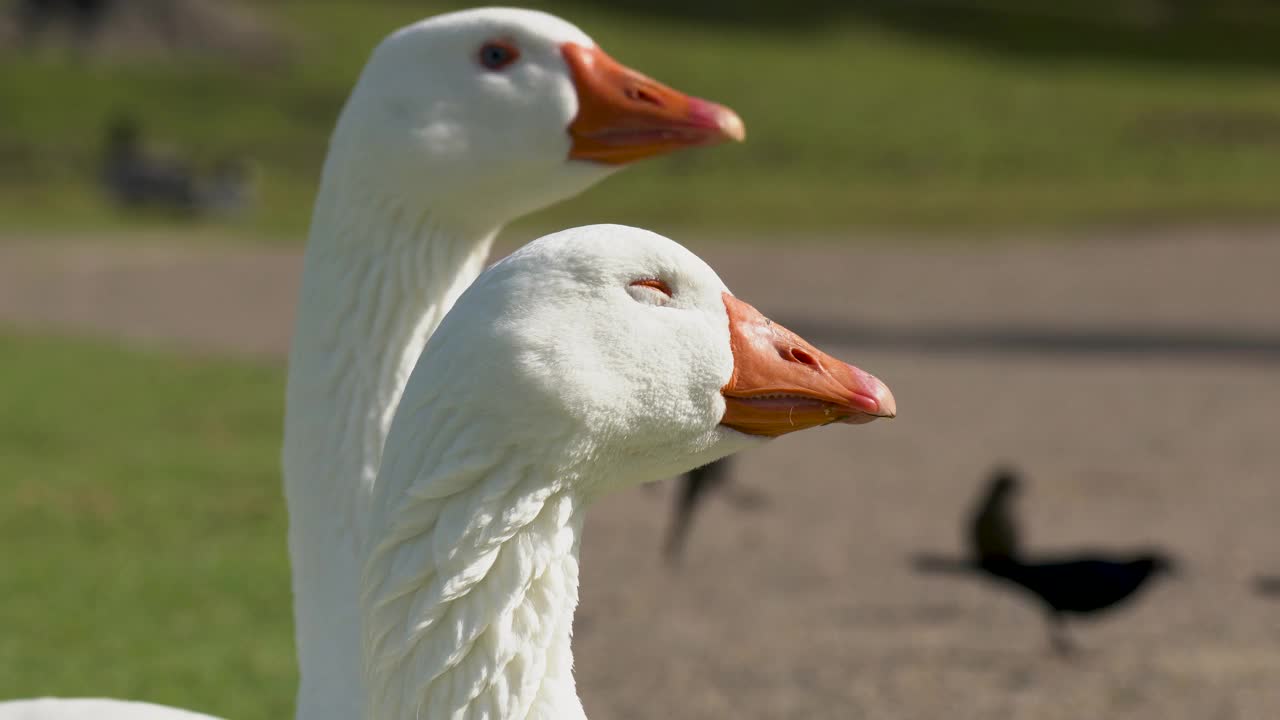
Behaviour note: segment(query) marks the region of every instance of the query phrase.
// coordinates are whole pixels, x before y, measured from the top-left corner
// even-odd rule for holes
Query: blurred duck
[[[696,511],[709,496],[719,495],[731,503],[733,507],[742,510],[756,509],[766,504],[767,500],[763,493],[735,482],[732,472],[732,458],[723,458],[691,471],[676,479],[672,516],[663,547],[663,555],[669,566],[678,564],[683,555]]]
[[[140,126],[132,117],[118,117],[107,129],[102,165],[101,179],[107,196],[118,206],[128,209],[156,209],[187,215],[230,215],[245,211],[252,202],[251,176],[245,163],[238,158],[228,157],[219,160],[211,173],[203,176],[197,173],[185,162],[177,158],[148,151],[143,140]]]
[[[127,208],[153,207],[183,212],[194,212],[197,206],[194,176],[189,167],[180,161],[149,154],[144,148],[138,123],[130,117],[120,117],[108,127],[103,161],[102,178],[107,194],[117,205]]]
[[[1082,553],[1053,557],[1027,558],[1020,544],[1020,530],[1011,505],[1022,485],[1018,473],[1002,467],[993,472],[968,524],[969,558],[963,559],[924,553],[913,555],[913,566],[919,572],[976,575],[1014,587],[1036,599],[1046,614],[1051,645],[1059,654],[1069,654],[1075,647],[1066,631],[1066,618],[1071,615],[1092,616],[1122,605],[1157,577],[1174,572],[1175,562],[1167,554],[1157,551],[1130,554]]]
[[[684,547],[694,511],[700,501],[705,495],[729,480],[727,461],[723,459],[694,469],[677,479],[677,486],[672,517],[664,547],[664,556],[668,563],[674,564],[679,560]]]

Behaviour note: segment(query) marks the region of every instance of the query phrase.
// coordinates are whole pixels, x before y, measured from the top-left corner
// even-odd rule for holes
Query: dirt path
[[[255,248],[162,247],[154,246],[119,248],[98,243],[58,242],[41,246],[22,242],[0,243],[0,323],[27,328],[47,328],[223,352],[283,356],[287,350],[298,284],[300,256],[296,250],[270,250]]]
[[[1273,340],[1280,334],[1276,273],[1280,263],[1280,229],[1231,232],[1207,229],[1144,237],[1106,238],[1074,243],[999,245],[983,248],[918,245],[904,249],[875,245],[844,248],[803,244],[793,248],[727,244],[694,245],[736,292],[771,314],[824,335],[856,339],[875,346],[939,343],[954,349],[999,350],[998,343],[1041,345],[1045,351],[1107,352],[1107,338],[1139,344],[1207,345]],[[43,244],[0,239],[0,323],[28,327],[48,327],[236,353],[283,355],[287,348],[300,269],[300,251],[293,249],[140,246],[122,248],[70,241]],[[1100,346],[1071,348],[1073,338],[1086,346],[1091,338]]]
[[[698,248],[740,295],[887,380],[895,390],[902,416],[895,422],[806,433],[759,449],[737,465],[739,482],[766,495],[765,508],[742,513],[719,497],[705,506],[682,569],[668,572],[656,558],[669,490],[639,489],[608,500],[591,516],[584,552],[583,602],[577,638],[579,684],[590,715],[603,718],[967,718],[1243,720],[1280,717],[1280,603],[1251,593],[1250,578],[1280,566],[1280,232],[1203,230],[1072,243],[973,247]],[[154,249],[123,252],[64,243],[45,248],[0,243],[0,324],[59,328],[277,357],[286,347],[299,258],[290,251]],[[906,557],[915,550],[956,550],[959,518],[988,467],[999,460],[1025,467],[1031,481],[1021,505],[1033,548],[1164,546],[1184,559],[1184,572],[1105,620],[1074,628],[1089,652],[1073,663],[1048,656],[1040,614],[1011,594],[973,582],[912,574]]]

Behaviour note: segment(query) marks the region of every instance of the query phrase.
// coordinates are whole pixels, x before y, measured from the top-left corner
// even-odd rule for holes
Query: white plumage
[[[480,272],[497,231],[516,217],[572,196],[630,161],[686,147],[742,138],[742,122],[726,108],[682,95],[613,62],[578,28],[546,13],[489,7],[444,15],[403,28],[387,37],[373,53],[343,111],[330,142],[307,249],[288,379],[284,463],[301,684],[297,712],[299,720],[353,720],[362,701],[358,623],[359,546],[385,434],[404,384],[426,340],[458,296]],[[114,700],[45,700],[0,704],[0,720],[78,717],[82,712],[163,713],[165,708]],[[173,720],[192,715],[173,709]]]

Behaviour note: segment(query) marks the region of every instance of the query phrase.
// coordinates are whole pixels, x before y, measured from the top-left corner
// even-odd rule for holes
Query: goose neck
[[[493,717],[547,720],[585,718],[572,675],[571,628],[578,599],[579,548],[585,502],[565,477],[550,476],[534,462],[516,460],[513,452],[481,450],[467,454],[448,453],[429,475],[402,488],[378,487],[373,510],[374,521],[385,525],[365,567],[363,604],[365,720],[413,720],[426,717]],[[439,436],[425,443],[439,447]],[[443,433],[466,439],[466,433]]]
[[[336,190],[327,184],[318,200],[306,256],[288,376],[283,464],[290,523],[289,541],[293,579],[297,648],[301,675],[297,717],[301,720],[350,720],[358,716],[360,693],[357,548],[364,532],[367,497],[376,476],[387,431],[407,379],[425,342],[459,295],[481,271],[496,230],[449,220],[439,214],[412,212],[402,202]]]

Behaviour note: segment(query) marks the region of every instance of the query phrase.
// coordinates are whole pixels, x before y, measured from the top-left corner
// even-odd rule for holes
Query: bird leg
[[[1067,629],[1066,623],[1061,613],[1051,612],[1048,617],[1049,638],[1054,654],[1065,658],[1073,656],[1078,652],[1078,647],[1072,639]]]

